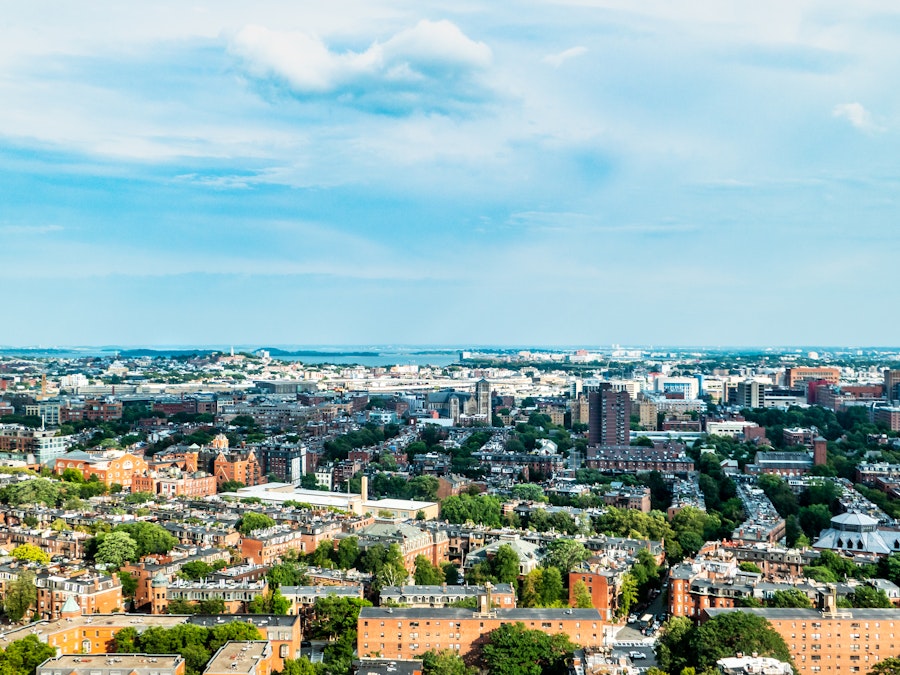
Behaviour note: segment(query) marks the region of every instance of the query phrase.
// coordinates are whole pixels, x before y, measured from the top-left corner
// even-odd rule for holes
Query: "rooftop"
[[[209,662],[204,672],[213,674],[224,673],[244,673],[250,675],[255,674],[258,662],[271,653],[271,644],[267,641],[229,641],[219,649]]]
[[[105,655],[86,655],[66,654],[49,658],[38,667],[37,672],[53,670],[63,672],[67,674],[85,672],[102,672],[112,670],[140,675],[147,675],[151,672],[174,671],[184,660],[182,656],[177,654],[137,654],[118,653]]]

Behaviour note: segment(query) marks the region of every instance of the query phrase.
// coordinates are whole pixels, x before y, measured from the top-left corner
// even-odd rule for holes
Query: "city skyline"
[[[382,0],[289,8],[280,3],[137,3],[90,2],[63,6],[40,1],[9,9],[0,54],[0,204],[0,278],[10,316],[0,342],[15,345],[332,344],[497,345],[657,344],[661,345],[872,344],[900,328],[900,319],[883,310],[878,293],[896,248],[897,98],[892,77],[899,54],[900,13],[891,3],[716,4],[577,0],[541,3],[413,3]]]

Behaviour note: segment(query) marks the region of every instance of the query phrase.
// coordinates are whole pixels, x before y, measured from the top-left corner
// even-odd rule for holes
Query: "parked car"
[[[629,651],[629,655],[632,660],[637,660],[646,659],[647,657],[646,653],[637,651]]]

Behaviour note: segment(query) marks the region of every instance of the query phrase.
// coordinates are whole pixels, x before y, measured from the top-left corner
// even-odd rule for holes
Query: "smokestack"
[[[361,495],[363,503],[368,502],[368,478],[364,474],[361,478]]]

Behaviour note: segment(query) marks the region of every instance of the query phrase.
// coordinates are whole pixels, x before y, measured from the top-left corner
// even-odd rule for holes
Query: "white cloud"
[[[383,85],[395,82],[413,83],[426,78],[429,73],[438,70],[475,70],[487,67],[491,61],[491,50],[487,45],[470,39],[452,22],[444,20],[435,22],[422,20],[415,27],[401,31],[383,43],[375,42],[362,52],[347,51],[340,53],[332,50],[317,36],[297,31],[278,31],[255,25],[245,26],[231,42],[231,51],[242,59],[249,73],[257,77],[281,79],[295,92],[301,94],[318,94],[336,91],[364,80]]]
[[[845,103],[836,105],[832,111],[833,116],[848,120],[852,126],[862,131],[881,131],[882,128],[875,124],[870,113],[865,108],[863,105],[857,102]]]
[[[545,56],[541,61],[557,68],[558,68],[566,61],[584,54],[588,51],[586,47],[582,46],[575,46],[558,53]]]

